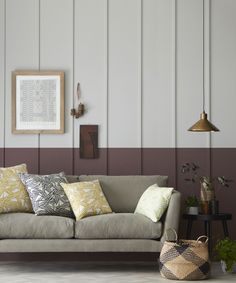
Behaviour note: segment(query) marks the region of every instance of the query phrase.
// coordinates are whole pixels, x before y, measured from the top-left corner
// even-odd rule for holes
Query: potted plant
[[[181,172],[184,174],[188,174],[188,177],[184,179],[186,181],[194,183],[199,182],[200,184],[200,196],[202,212],[205,214],[209,214],[211,210],[212,214],[217,214],[220,212],[218,211],[219,203],[217,199],[216,199],[214,187],[214,183],[217,181],[221,186],[229,188],[229,183],[233,181],[228,179],[227,179],[223,176],[212,178],[209,176],[200,176],[198,172],[200,168],[199,166],[194,163],[184,163],[181,168]]]
[[[223,240],[219,240],[216,245],[216,249],[215,247],[218,257],[218,259],[221,260],[221,266],[224,273],[233,271],[233,267],[236,262],[236,240],[232,240],[228,238],[224,238]]]
[[[187,212],[188,214],[197,215],[199,212],[199,202],[196,196],[195,195],[193,196],[188,196],[185,201],[186,209],[187,207]]]

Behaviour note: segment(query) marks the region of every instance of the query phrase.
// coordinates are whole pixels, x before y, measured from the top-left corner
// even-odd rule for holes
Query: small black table
[[[230,236],[229,235],[227,223],[227,220],[231,220],[232,218],[232,214],[226,213],[221,213],[219,214],[211,215],[201,214],[195,215],[187,214],[183,214],[183,219],[188,220],[187,225],[186,238],[189,239],[190,239],[191,235],[192,225],[194,220],[199,220],[204,222],[205,233],[207,237],[208,235],[209,240],[208,245],[209,253],[211,256],[212,248],[212,235],[211,222],[214,221],[222,221],[222,224],[225,238],[226,237]]]

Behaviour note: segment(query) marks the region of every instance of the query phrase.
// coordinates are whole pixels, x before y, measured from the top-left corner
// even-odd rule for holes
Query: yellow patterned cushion
[[[25,164],[21,164],[13,167],[0,168],[0,213],[17,212],[32,212],[32,207],[30,199],[25,187],[19,178],[18,173],[27,173],[27,168]]]
[[[77,221],[85,217],[94,215],[112,213],[112,211],[104,195],[98,180],[91,182],[80,182],[68,184],[66,183],[62,183],[60,184],[64,189],[67,196],[69,200]]]

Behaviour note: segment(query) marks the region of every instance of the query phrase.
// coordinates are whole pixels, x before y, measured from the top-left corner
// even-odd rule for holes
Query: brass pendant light
[[[203,42],[203,64],[202,62],[203,68],[203,111],[200,115],[200,120],[199,120],[192,126],[188,129],[188,131],[197,132],[215,132],[220,130],[215,126],[207,119],[207,115],[205,111],[205,72],[204,68],[205,58],[205,52],[204,48],[205,38],[205,30],[204,32],[205,24],[205,13],[204,0],[203,1]]]
[[[200,120],[199,120],[192,126],[188,130],[188,131],[197,132],[209,132],[213,131],[215,132],[220,130],[215,126],[207,119],[207,115],[203,109],[203,111],[200,115]]]

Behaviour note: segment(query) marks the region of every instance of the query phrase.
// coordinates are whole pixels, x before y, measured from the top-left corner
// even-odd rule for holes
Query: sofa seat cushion
[[[143,215],[127,213],[113,213],[111,214],[98,215],[89,217],[80,220],[75,223],[75,238],[92,239],[156,239],[160,237],[162,233],[162,223],[160,222],[155,223]]]
[[[37,216],[33,214],[29,213],[11,213],[7,214],[0,214],[0,239],[46,239],[50,238],[59,239],[71,238],[74,237],[74,220],[69,218],[57,216]]]

